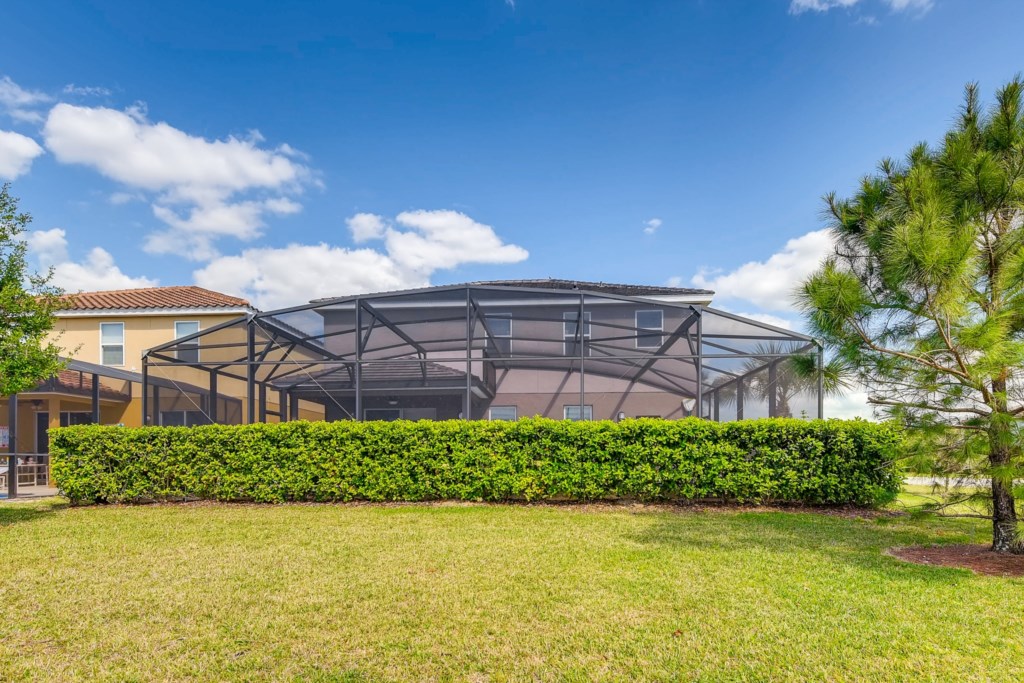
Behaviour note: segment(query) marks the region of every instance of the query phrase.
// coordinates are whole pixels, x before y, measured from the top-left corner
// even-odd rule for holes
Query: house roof
[[[553,289],[558,290],[581,290],[625,296],[680,295],[710,296],[714,294],[712,290],[652,285],[624,284],[550,278],[531,279],[479,281],[468,283],[473,285]]]
[[[547,289],[561,291],[572,291],[579,290],[623,296],[644,297],[661,297],[684,296],[700,297],[709,301],[714,294],[713,290],[652,285],[622,284],[551,278],[532,279],[475,281],[453,285],[441,285],[435,289],[446,289],[469,286]],[[400,290],[396,292],[380,292],[363,295],[368,298],[390,294],[426,292],[436,287],[427,287],[419,290]],[[325,297],[312,300],[312,304],[330,303],[347,297]]]
[[[62,311],[92,311],[154,309],[210,309],[214,311],[222,309],[253,309],[247,300],[195,286],[168,286],[147,288],[84,292],[66,295],[63,300]]]

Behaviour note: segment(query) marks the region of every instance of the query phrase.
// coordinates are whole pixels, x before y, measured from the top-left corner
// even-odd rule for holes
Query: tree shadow
[[[0,500],[0,531],[4,528],[15,524],[32,522],[41,520],[70,505],[65,499],[55,500],[51,499],[43,501],[14,501]]]
[[[776,511],[735,512],[715,511],[706,513],[659,515],[658,520],[634,538],[640,543],[684,550],[716,552],[764,552],[806,558],[808,553],[820,556],[824,564],[838,562],[895,579],[905,578],[947,584],[962,580],[965,570],[911,564],[889,555],[887,549],[906,546],[976,542],[977,526],[952,524],[940,530],[909,518],[852,518],[824,513]]]

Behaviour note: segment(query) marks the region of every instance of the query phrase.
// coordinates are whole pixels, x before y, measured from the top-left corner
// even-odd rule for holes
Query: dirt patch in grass
[[[1024,577],[1024,555],[1014,555],[993,552],[987,545],[938,545],[936,546],[915,546],[891,549],[890,554],[905,561],[920,564],[968,569],[978,574],[1005,577]]]

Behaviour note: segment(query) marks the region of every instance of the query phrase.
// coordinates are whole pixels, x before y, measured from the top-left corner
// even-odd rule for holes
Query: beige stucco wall
[[[162,315],[151,314],[128,316],[90,316],[58,317],[50,339],[64,350],[64,355],[82,361],[100,364],[100,323],[121,322],[125,324],[125,364],[119,367],[126,370],[141,371],[141,358],[145,350],[174,340],[174,324],[178,321],[198,321],[202,331],[221,323],[239,318],[239,314],[197,315],[180,314]]]

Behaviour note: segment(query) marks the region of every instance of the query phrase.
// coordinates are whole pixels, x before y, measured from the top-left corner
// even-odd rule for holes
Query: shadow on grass
[[[663,516],[635,538],[641,543],[694,551],[729,552],[759,551],[783,555],[812,553],[821,557],[822,562],[839,562],[894,578],[898,576],[942,583],[954,582],[962,578],[963,570],[916,565],[900,561],[885,552],[890,548],[904,546],[976,542],[977,528],[970,525],[927,522],[905,518],[854,519],[811,512],[787,512],[767,511],[693,516]]]
[[[16,524],[32,522],[41,520],[68,506],[68,502],[63,500],[57,501],[50,500],[43,502],[28,501],[18,502],[12,502],[0,501],[0,529]]]

